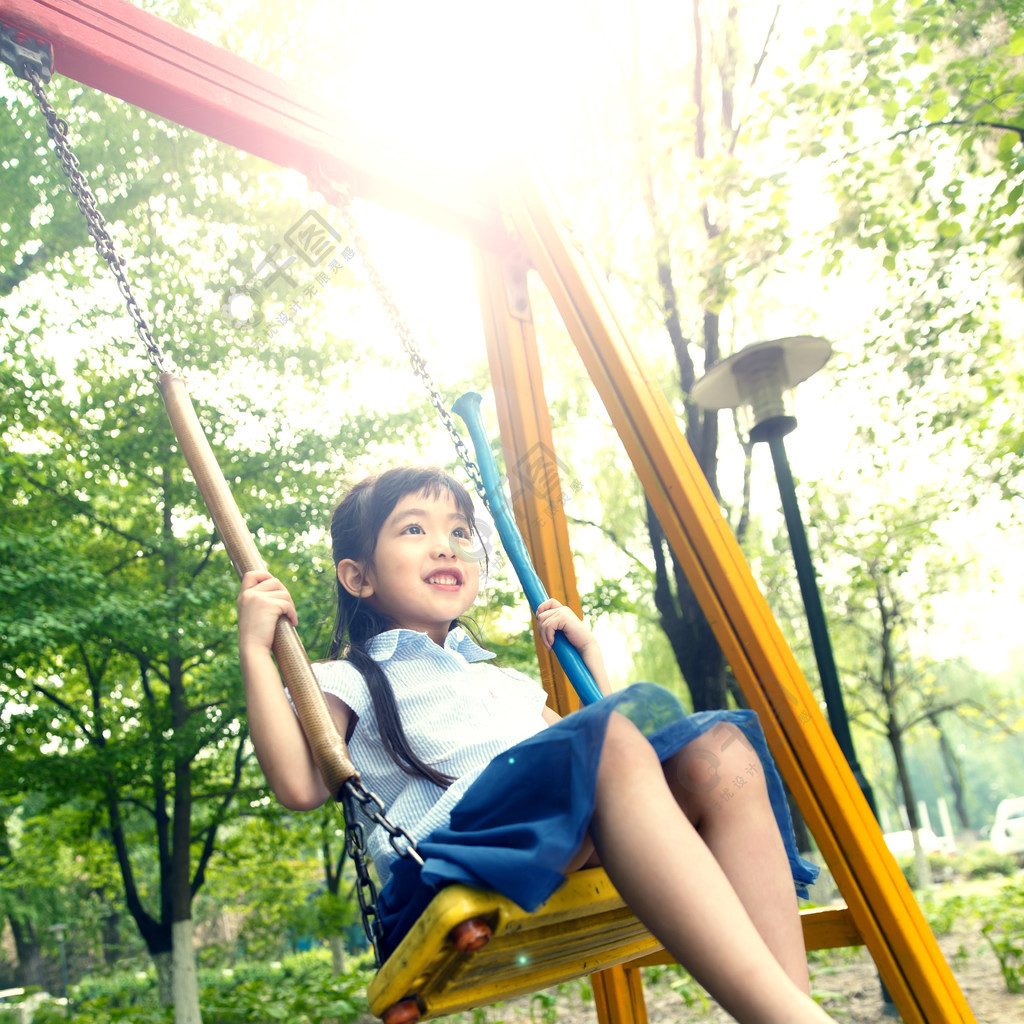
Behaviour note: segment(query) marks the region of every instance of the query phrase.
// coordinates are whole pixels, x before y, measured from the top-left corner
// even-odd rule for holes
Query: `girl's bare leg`
[[[797,902],[786,851],[769,800],[761,762],[750,743],[737,727],[722,722],[667,761],[663,766],[670,790],[718,862],[765,943],[792,979],[804,992],[810,992],[807,961]]]
[[[789,976],[762,938],[712,851],[680,808],[650,744],[629,721],[616,713],[611,716],[598,773],[596,804],[589,834],[611,879],[636,914],[727,1011],[744,1024],[819,1024],[830,1019]]]

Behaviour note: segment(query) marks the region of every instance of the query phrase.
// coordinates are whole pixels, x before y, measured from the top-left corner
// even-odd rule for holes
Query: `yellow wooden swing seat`
[[[578,871],[535,913],[527,913],[503,895],[462,885],[448,886],[437,895],[380,970],[367,991],[371,1012],[392,1024],[402,1020],[427,1019],[519,996],[653,952],[662,948],[625,905],[602,868]],[[485,940],[476,925],[485,925],[490,934]],[[474,950],[474,939],[485,943]]]
[[[674,961],[627,907],[601,867],[575,872],[538,911],[529,914],[502,895],[461,885],[448,886],[437,895],[378,972],[368,989],[369,1010],[389,1024],[434,1018],[531,993],[620,964],[643,966]],[[803,911],[802,917],[808,949],[860,944],[862,940],[844,907]]]

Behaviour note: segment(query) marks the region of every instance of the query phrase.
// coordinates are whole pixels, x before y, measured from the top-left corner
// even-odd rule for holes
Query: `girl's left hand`
[[[548,648],[552,647],[556,632],[561,630],[585,662],[602,694],[611,694],[611,687],[598,642],[593,633],[572,610],[554,599],[549,599],[537,607],[536,616],[541,637]]]
[[[552,647],[556,632],[562,631],[580,654],[597,641],[592,632],[570,608],[553,599],[549,599],[537,607],[536,615],[541,637],[548,649]]]

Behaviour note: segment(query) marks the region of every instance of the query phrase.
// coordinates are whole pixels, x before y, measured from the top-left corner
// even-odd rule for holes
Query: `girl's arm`
[[[278,800],[290,810],[308,810],[321,805],[329,796],[297,717],[289,702],[271,652],[277,621],[283,615],[296,626],[297,616],[291,597],[283,585],[266,571],[245,573],[238,601],[240,660],[245,689],[249,729],[256,755],[267,781]],[[338,699],[329,695],[327,700],[337,728],[342,736],[347,735],[350,710]]]
[[[538,606],[536,616],[542,638],[548,647],[552,646],[556,631],[561,630],[576,649],[593,676],[596,683],[602,694],[607,695],[612,692],[599,645],[593,633],[572,610],[554,599],[549,599]]]

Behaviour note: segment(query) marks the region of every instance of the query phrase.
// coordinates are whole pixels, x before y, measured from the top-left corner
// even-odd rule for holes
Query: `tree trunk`
[[[151,954],[157,976],[158,992],[158,999],[160,1007],[168,1007],[173,1005],[174,998],[173,981],[173,952],[169,950]]]
[[[175,1024],[203,1024],[199,1005],[196,963],[193,941],[193,923],[191,919],[175,921],[172,928],[173,936],[173,955],[172,986]]]
[[[345,965],[345,949],[343,937],[339,935],[333,935],[328,939],[332,957],[332,970],[334,974],[339,975],[344,973]]]
[[[895,727],[895,723],[890,722],[888,737],[892,748],[899,781],[906,807],[906,811],[913,842],[916,879],[916,888],[925,889],[932,887],[932,880],[930,866],[920,840],[920,821],[918,816],[917,807],[905,759],[901,731]]]
[[[101,934],[102,956],[104,964],[108,967],[112,967],[120,957],[122,948],[120,915],[116,910],[112,910],[101,919]]]
[[[14,939],[18,962],[17,977],[20,986],[38,986],[45,989],[45,978],[44,963],[40,945],[31,922],[12,915],[8,917]]]
[[[693,712],[727,707],[728,676],[725,658],[700,605],[666,542],[664,533],[649,503],[646,504],[648,531],[655,560],[655,582],[654,597],[660,623],[665,632],[690,693]]]
[[[954,796],[954,805],[958,820],[963,831],[970,831],[971,827],[966,805],[962,768],[940,724],[940,720],[937,715],[928,717],[931,723],[937,732],[940,750]]]

